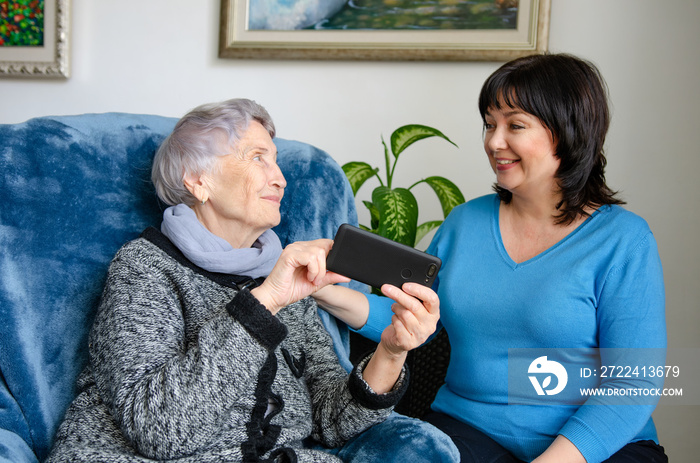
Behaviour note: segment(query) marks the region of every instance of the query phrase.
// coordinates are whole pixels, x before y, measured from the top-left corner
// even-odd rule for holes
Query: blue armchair
[[[0,461],[41,462],[49,452],[55,431],[75,393],[75,380],[87,360],[87,336],[109,263],[118,248],[150,225],[160,226],[163,207],[158,201],[150,181],[150,164],[156,148],[173,127],[177,119],[151,115],[110,113],[33,119],[21,124],[0,125],[0,426]],[[284,245],[292,241],[333,236],[341,222],[357,223],[353,193],[340,167],[323,151],[299,142],[276,139],[280,166],[289,183],[282,205],[282,223],[275,229]],[[349,367],[347,329],[323,312],[325,325],[335,338],[339,358]]]

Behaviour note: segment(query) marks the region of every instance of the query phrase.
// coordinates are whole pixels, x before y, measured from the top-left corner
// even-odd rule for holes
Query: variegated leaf
[[[426,222],[417,227],[416,237],[414,247],[416,247],[419,243],[429,232],[438,227],[442,224],[443,220],[439,220],[433,221]]]
[[[371,226],[370,231],[376,232],[378,228],[380,218],[379,211],[373,203],[369,201],[363,201],[363,203],[369,211],[370,213]]]
[[[399,154],[415,142],[430,137],[437,136],[444,139],[455,146],[458,146],[441,132],[438,130],[427,126],[416,124],[411,124],[400,127],[393,132],[391,136],[391,150],[395,158],[398,158]]]
[[[350,183],[354,195],[356,195],[360,187],[370,178],[378,172],[378,168],[373,168],[368,164],[364,162],[349,162],[342,166],[344,172]]]
[[[372,198],[372,203],[379,209],[380,219],[378,234],[393,240],[407,245],[413,247],[415,243],[418,213],[418,205],[414,196],[409,190],[404,188],[390,189],[384,186],[380,186],[373,191]]]
[[[438,176],[433,176],[426,179],[425,180],[437,194],[443,210],[443,215],[446,218],[452,209],[456,206],[465,202],[464,196],[456,185],[446,178]]]

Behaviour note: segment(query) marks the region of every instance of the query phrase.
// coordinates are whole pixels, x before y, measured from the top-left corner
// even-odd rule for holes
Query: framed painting
[[[15,0],[7,1],[1,0],[0,5],[0,76],[9,77],[68,78],[70,74],[69,49],[70,0]]]
[[[550,0],[221,0],[221,14],[219,58],[275,59],[401,60],[419,61],[504,61],[523,55],[546,52],[547,48],[549,25]]]

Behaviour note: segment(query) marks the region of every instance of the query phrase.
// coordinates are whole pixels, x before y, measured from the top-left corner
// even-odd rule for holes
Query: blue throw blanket
[[[137,237],[146,226],[159,226],[164,208],[158,201],[150,181],[150,164],[157,146],[172,129],[177,119],[158,116],[110,113],[33,119],[21,124],[0,125],[0,386],[0,461],[42,461],[50,448],[55,431],[75,393],[75,379],[86,363],[86,339],[103,285],[108,263],[122,243]],[[279,153],[279,164],[288,182],[282,205],[282,222],[275,230],[284,246],[292,241],[333,237],[340,223],[357,223],[353,193],[340,167],[324,152],[306,144],[275,138]],[[349,369],[347,329],[323,311],[322,317],[336,342],[336,349],[345,367]]]

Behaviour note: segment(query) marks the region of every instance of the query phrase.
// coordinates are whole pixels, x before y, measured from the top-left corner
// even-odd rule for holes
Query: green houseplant
[[[365,162],[349,162],[341,167],[348,178],[355,196],[360,188],[367,180],[376,177],[380,183],[372,192],[371,201],[362,201],[370,212],[371,222],[370,226],[360,225],[362,228],[398,242],[415,247],[425,235],[441,224],[442,220],[427,221],[418,226],[418,217],[419,209],[417,201],[411,190],[422,183],[431,187],[439,199],[445,218],[455,206],[464,202],[464,197],[458,187],[452,181],[440,176],[432,176],[419,180],[407,188],[395,187],[393,181],[396,166],[400,156],[407,148],[417,141],[432,137],[440,137],[457,147],[448,137],[438,130],[424,125],[411,124],[399,127],[392,133],[388,147],[382,136],[382,144],[384,148],[386,175],[384,180],[379,174],[379,169]]]

